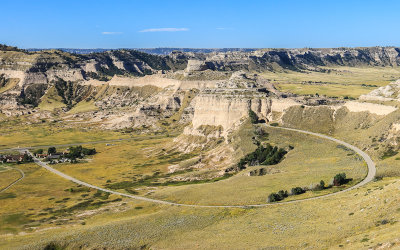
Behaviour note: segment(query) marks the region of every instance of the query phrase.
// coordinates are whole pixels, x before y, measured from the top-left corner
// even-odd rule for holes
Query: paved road
[[[164,137],[162,136],[147,136],[145,137],[140,137],[126,138],[116,139],[106,140],[94,141],[79,143],[60,144],[54,145],[44,145],[21,147],[7,148],[1,149],[0,147],[0,151],[18,151],[32,149],[46,148],[53,147],[67,147],[92,144],[108,143],[124,141],[131,141],[129,140],[142,141],[147,139],[162,138]]]
[[[49,166],[45,163],[34,157],[33,158],[35,163],[55,174],[73,182],[80,185],[85,186],[105,192],[122,196],[139,200],[161,204],[179,206],[190,207],[213,208],[239,208],[262,207],[302,202],[309,200],[319,199],[335,195],[349,191],[360,187],[364,185],[373,180],[376,172],[375,164],[367,154],[358,148],[352,145],[332,137],[317,133],[296,129],[280,127],[273,127],[266,125],[268,127],[276,129],[288,130],[311,135],[333,141],[355,151],[357,153],[364,159],[367,164],[368,168],[368,174],[364,180],[357,184],[344,190],[320,196],[303,199],[299,200],[278,202],[278,203],[253,204],[245,205],[196,205],[184,204],[148,198],[140,196],[133,195],[122,193],[115,191],[95,186],[77,179],[59,171]],[[18,149],[22,152],[26,151],[32,155],[27,149]]]
[[[21,176],[20,178],[10,184],[6,187],[1,190],[0,189],[0,193],[5,191],[7,190],[15,184],[22,180],[25,176],[24,172],[20,169],[16,168],[11,168],[14,169],[20,172]]]

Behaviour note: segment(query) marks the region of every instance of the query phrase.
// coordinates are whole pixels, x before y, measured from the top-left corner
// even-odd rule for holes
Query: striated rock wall
[[[248,117],[249,108],[250,109],[257,113],[260,118],[266,119],[267,115],[271,112],[271,100],[267,98],[244,98],[220,95],[200,95],[195,98],[194,114],[192,122],[193,128],[197,128],[203,125],[222,126],[225,132],[235,127],[243,118]]]

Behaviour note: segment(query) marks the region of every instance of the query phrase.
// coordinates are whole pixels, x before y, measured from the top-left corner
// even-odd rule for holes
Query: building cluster
[[[0,162],[5,163],[16,163],[23,162],[24,160],[24,156],[23,154],[21,155],[0,155]]]
[[[65,152],[57,153],[51,153],[49,154],[45,153],[39,154],[35,154],[35,157],[42,160],[51,162],[49,163],[51,164],[62,163],[66,162],[70,162],[70,160],[68,157],[68,151],[63,151]]]

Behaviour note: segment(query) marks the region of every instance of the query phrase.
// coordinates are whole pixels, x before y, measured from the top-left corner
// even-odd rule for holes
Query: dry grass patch
[[[17,180],[21,177],[21,173],[20,172],[16,170],[11,168],[4,168],[0,162],[0,190],[1,190],[6,187],[10,184]]]
[[[330,182],[334,175],[341,172],[345,172],[349,178],[353,178],[353,181],[347,185],[352,185],[360,181],[365,177],[367,170],[364,162],[361,157],[357,155],[352,151],[347,150],[340,147],[335,143],[322,139],[289,131],[282,131],[271,128],[268,128],[269,138],[269,142],[282,147],[288,148],[289,144],[295,148],[290,151],[282,162],[277,165],[267,166],[258,166],[250,167],[231,178],[219,182],[186,186],[174,187],[170,187],[156,191],[152,197],[182,203],[212,205],[242,205],[266,203],[267,197],[271,192],[276,192],[280,190],[289,190],[295,186],[306,187],[324,180],[326,184]],[[311,192],[297,196],[293,196],[287,199],[301,199],[307,197],[316,196],[340,190],[338,187],[321,191]],[[248,172],[258,168],[265,168],[269,174],[262,176],[249,176]]]
[[[301,95],[313,95],[315,94],[338,97],[344,97],[346,96],[356,98],[363,94],[365,94],[378,87],[386,85],[391,82],[400,78],[400,67],[320,67],[325,70],[320,72],[312,71],[293,71],[287,70],[271,72],[263,72],[261,75],[272,82],[277,84],[277,86],[281,91],[290,92]]]

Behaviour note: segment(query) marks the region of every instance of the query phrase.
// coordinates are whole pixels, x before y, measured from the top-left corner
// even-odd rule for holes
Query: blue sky
[[[0,31],[0,42],[23,48],[140,48],[167,47],[217,48],[226,47],[267,48],[319,47],[400,46],[400,17],[400,1],[384,0],[377,1],[365,0],[331,0],[248,0],[244,1],[206,0],[169,0],[114,0],[110,1],[74,0],[38,0],[34,1],[22,0],[1,0]]]

